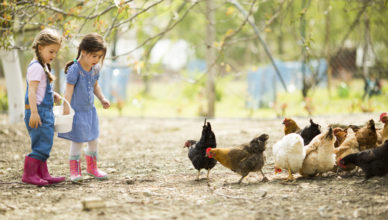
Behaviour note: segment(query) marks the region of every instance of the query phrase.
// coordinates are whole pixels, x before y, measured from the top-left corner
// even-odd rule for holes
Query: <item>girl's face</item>
[[[100,62],[102,58],[104,55],[103,51],[100,51],[88,53],[84,51],[81,51],[82,55],[81,59],[83,59],[87,65],[93,66]]]
[[[42,60],[45,64],[50,64],[55,57],[56,57],[57,53],[59,50],[61,45],[59,44],[49,44],[51,45],[41,46],[39,44],[38,48],[40,56]]]

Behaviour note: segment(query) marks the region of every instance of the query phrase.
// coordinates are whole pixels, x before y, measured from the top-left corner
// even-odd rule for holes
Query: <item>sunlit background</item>
[[[301,0],[241,1],[212,1],[211,11],[207,1],[74,1],[34,1],[29,4],[5,1],[1,7],[2,27],[1,49],[17,51],[24,87],[26,67],[33,57],[31,46],[33,38],[42,28],[49,27],[59,30],[65,39],[59,55],[52,66],[56,77],[55,90],[63,94],[65,83],[64,64],[76,57],[78,43],[85,33],[97,32],[104,36],[108,46],[108,53],[104,63],[99,82],[106,96],[112,103],[110,110],[103,110],[96,98],[96,105],[101,116],[158,117],[196,117],[201,116],[270,118],[288,116],[305,116],[386,111],[388,95],[388,41],[387,32],[388,22],[386,1]],[[5,78],[7,70],[3,66],[0,70],[0,112],[7,113],[9,109],[7,85]],[[214,104],[214,112],[209,109]]]

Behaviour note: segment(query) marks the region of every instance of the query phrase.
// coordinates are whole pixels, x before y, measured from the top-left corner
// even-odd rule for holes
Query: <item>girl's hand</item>
[[[70,110],[67,104],[65,103],[64,102],[63,109],[63,115],[67,115],[70,114]]]
[[[108,100],[105,98],[104,97],[101,101],[101,105],[102,104],[104,109],[106,109],[110,107],[110,103],[109,100]]]
[[[54,102],[57,104],[59,104],[61,99],[61,97],[58,93],[54,92]]]
[[[42,123],[39,115],[37,112],[33,113],[32,111],[30,118],[29,125],[32,128],[38,128],[39,124],[41,127]]]

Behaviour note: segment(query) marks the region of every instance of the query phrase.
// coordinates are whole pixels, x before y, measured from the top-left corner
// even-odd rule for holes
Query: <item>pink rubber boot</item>
[[[85,155],[87,166],[87,173],[92,176],[100,180],[107,179],[107,174],[104,172],[98,169],[97,164],[97,153],[95,152],[91,152],[85,151]]]
[[[69,160],[70,170],[70,180],[74,182],[81,181],[82,179],[81,169],[81,165],[80,156],[78,155],[74,156],[71,156]]]
[[[48,181],[45,180],[40,177],[39,173],[40,165],[43,162],[39,160],[28,156],[25,156],[24,171],[22,178],[22,182],[40,186],[44,186],[49,184]]]
[[[48,181],[49,184],[54,184],[59,183],[65,180],[65,177],[52,177],[49,173],[47,165],[47,161],[43,162],[41,162],[40,167],[38,171],[41,178],[47,181]]]

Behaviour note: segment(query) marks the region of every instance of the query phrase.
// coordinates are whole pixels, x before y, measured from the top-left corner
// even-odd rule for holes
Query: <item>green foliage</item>
[[[0,89],[0,112],[7,112],[8,110],[8,97],[6,92],[5,89]]]
[[[337,87],[337,92],[339,97],[341,98],[345,98],[349,97],[349,88],[347,84],[343,82],[338,86]]]
[[[312,109],[312,115],[322,115],[343,114],[358,113],[370,110],[377,113],[388,110],[386,99],[388,92],[388,84],[384,84],[382,95],[372,97],[368,100],[362,101],[363,89],[363,81],[359,80],[351,81],[348,85],[349,90],[348,97],[342,98],[336,91],[337,86],[342,82],[334,82],[331,95],[330,96],[327,88],[316,88],[312,90],[309,100],[303,100],[301,93],[297,91],[290,93],[279,92],[277,99],[277,103],[267,108],[254,110],[246,108],[245,104],[247,95],[246,86],[246,81],[234,77],[226,78],[218,78],[217,81],[223,81],[216,88],[222,92],[221,98],[216,103],[216,117],[235,117],[272,118],[281,116],[282,106],[286,106],[284,112],[286,116],[309,116],[305,106],[309,104]],[[191,117],[200,116],[202,111],[207,107],[206,95],[201,94],[205,84],[199,81],[197,83],[181,82],[152,82],[152,91],[147,95],[141,93],[143,85],[138,83],[134,83],[130,84],[127,96],[129,97],[122,111],[122,116],[163,117]],[[117,109],[104,110],[98,105],[99,114],[114,116],[119,114]]]
[[[184,83],[185,85],[182,92],[183,97],[191,101],[194,101],[198,94],[203,94],[204,92],[206,80],[205,82],[205,78],[206,79],[203,74],[204,73],[192,73],[190,74],[194,74],[194,79]],[[189,75],[185,74],[183,76],[188,78],[188,76]]]
[[[24,2],[10,1],[5,1],[0,5],[1,13],[0,25],[9,27],[1,30],[0,47],[5,48],[10,47],[10,38],[14,37],[18,47],[29,48],[36,32],[45,27],[52,27],[61,30],[66,38],[71,39],[82,34],[95,31],[104,35],[109,42],[113,41],[112,33],[116,31],[136,30],[136,36],[139,44],[164,31],[168,24],[172,24],[181,18],[186,11],[190,8],[193,2],[184,0],[166,1],[153,5],[153,1],[133,1],[127,4],[122,1],[55,1],[37,0],[28,5]],[[374,48],[377,55],[381,60],[380,64],[385,64],[388,56],[388,38],[383,29],[388,26],[387,8],[386,1],[377,0],[369,1],[348,1],[338,0],[325,1],[287,0],[283,1],[271,0],[269,1],[256,1],[253,8],[253,18],[274,57],[286,60],[295,60],[301,58],[301,47],[308,47],[310,56],[315,57],[325,56],[325,50],[326,16],[329,15],[329,46],[334,54],[338,48],[343,46],[341,40],[349,30],[349,40],[353,41],[355,46],[362,44],[364,36],[360,34],[364,32],[363,21],[363,16],[353,30],[349,29],[362,7],[367,2],[367,11],[363,14],[368,16],[371,24],[371,34],[374,44],[379,45]],[[216,28],[216,41],[211,45],[218,49],[225,43],[225,49],[218,62],[233,63],[243,66],[269,62],[251,27],[247,25],[228,42],[223,41],[230,31],[238,28],[245,18],[233,5],[222,0],[214,0],[217,7],[215,12]],[[205,16],[206,6],[206,1],[200,1],[179,24],[172,29],[156,38],[147,42],[142,48],[146,52],[151,50],[156,41],[162,38],[166,38],[174,40],[183,39],[190,43],[197,58],[204,59],[206,51],[205,39],[207,21]],[[306,39],[303,40],[300,31],[300,23],[302,14],[306,20]],[[239,1],[246,10],[250,9],[252,1]],[[303,9],[301,5],[303,1],[311,3]],[[278,52],[278,47],[282,47],[284,52]],[[19,21],[28,21],[22,25]],[[11,22],[19,22],[13,26]]]

